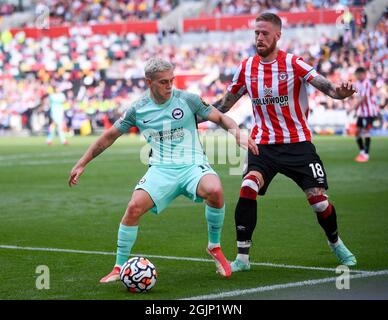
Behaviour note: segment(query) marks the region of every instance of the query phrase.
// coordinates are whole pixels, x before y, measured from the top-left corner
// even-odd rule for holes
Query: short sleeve
[[[120,132],[124,133],[128,132],[130,128],[136,125],[135,108],[134,106],[130,106],[122,116],[114,123],[114,127],[116,127]]]
[[[309,82],[317,76],[318,74],[314,68],[314,67],[305,62],[301,57],[299,57],[295,60],[294,67],[294,68],[296,75],[302,78],[306,81]]]
[[[232,93],[235,94],[240,94],[244,95],[247,91],[245,81],[245,68],[246,64],[246,60],[240,64],[233,77],[232,82],[228,87],[227,90]]]
[[[187,93],[186,91],[185,97],[188,104],[193,113],[199,115],[202,119],[207,120],[210,113],[212,109],[212,106],[206,102],[199,96],[195,94]]]

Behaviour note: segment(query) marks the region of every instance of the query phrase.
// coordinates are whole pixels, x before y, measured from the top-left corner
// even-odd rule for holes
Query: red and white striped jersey
[[[228,86],[228,91],[235,94],[239,93],[243,94],[248,93],[251,99],[254,117],[256,123],[251,132],[251,137],[255,140],[257,144],[279,144],[292,143],[306,141],[311,141],[311,133],[307,123],[308,111],[309,111],[308,100],[306,89],[306,83],[310,81],[318,75],[313,67],[303,61],[301,57],[279,50],[277,58],[273,62],[265,63],[261,61],[258,55],[248,58],[241,63],[233,78],[232,83]]]
[[[356,112],[357,116],[360,117],[376,117],[378,114],[378,108],[372,96],[372,87],[371,83],[368,79],[364,79],[366,80],[356,82],[356,89],[361,100],[365,95],[365,101],[361,103]]]

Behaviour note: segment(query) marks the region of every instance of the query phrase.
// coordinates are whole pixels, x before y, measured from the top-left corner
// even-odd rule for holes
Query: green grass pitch
[[[0,137],[0,258],[1,274],[0,299],[175,299],[226,292],[241,289],[254,288],[336,276],[334,271],[276,267],[268,265],[254,265],[251,272],[235,274],[229,279],[222,279],[216,274],[213,262],[183,260],[178,257],[209,258],[205,251],[207,236],[203,205],[193,203],[181,196],[158,217],[149,212],[141,219],[138,238],[132,252],[147,256],[160,256],[149,258],[157,266],[158,278],[156,286],[148,294],[129,294],[121,283],[99,284],[99,279],[112,269],[115,255],[70,252],[19,250],[3,247],[8,246],[67,249],[113,253],[116,246],[117,228],[134,186],[148,168],[139,162],[139,151],[143,144],[139,138],[124,136],[89,165],[78,186],[70,189],[67,184],[68,175],[73,165],[96,137],[71,138],[68,146],[54,145],[48,148],[43,137],[26,138]],[[326,168],[330,188],[328,193],[337,210],[340,236],[358,258],[357,270],[388,270],[388,138],[372,138],[371,162],[359,164],[352,160],[358,152],[354,139],[342,137],[316,137],[314,142]],[[301,190],[289,179],[279,174],[272,183],[265,197],[259,199],[259,215],[251,256],[252,261],[299,266],[335,268],[338,263],[328,247],[323,233]],[[226,216],[223,233],[223,246],[226,256],[232,260],[235,256],[234,208],[239,194],[241,176],[229,174],[229,164],[216,165],[212,167],[220,174],[224,188],[226,205]],[[36,268],[45,264],[50,270],[50,289],[36,289],[37,276]],[[265,293],[265,298],[277,296],[278,290]],[[261,298],[259,294],[249,298]]]

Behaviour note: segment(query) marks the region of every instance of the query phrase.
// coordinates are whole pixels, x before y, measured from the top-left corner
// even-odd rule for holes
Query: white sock
[[[216,247],[220,247],[220,243],[216,243],[208,242],[208,249],[211,250],[215,248]]]
[[[328,242],[331,247],[334,248],[338,247],[338,245],[339,245],[341,240],[340,240],[339,236],[338,239],[335,243],[331,243],[329,240]]]
[[[250,263],[249,262],[249,255],[247,254],[237,254],[237,255],[236,259],[241,261],[245,263],[246,264]]]

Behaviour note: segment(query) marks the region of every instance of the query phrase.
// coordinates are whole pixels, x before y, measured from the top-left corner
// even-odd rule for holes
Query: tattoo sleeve
[[[242,94],[234,94],[230,92],[227,92],[221,100],[216,103],[217,108],[220,112],[225,113],[230,110],[233,106],[242,96]]]
[[[325,94],[335,99],[339,99],[342,97],[339,97],[336,91],[336,89],[331,82],[324,77],[320,75],[319,75],[314,78],[314,79],[310,81],[311,85],[312,85],[319,90]]]

